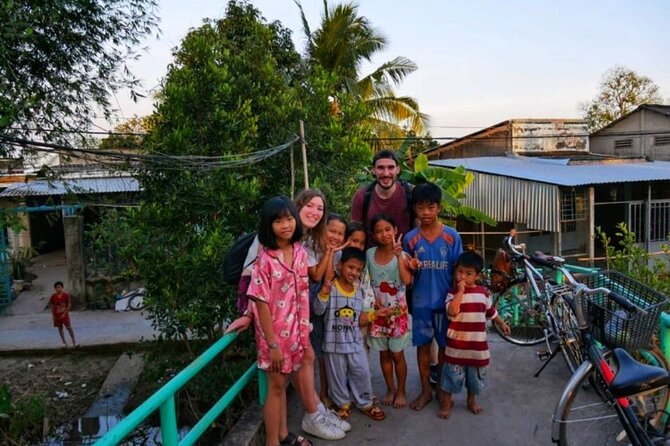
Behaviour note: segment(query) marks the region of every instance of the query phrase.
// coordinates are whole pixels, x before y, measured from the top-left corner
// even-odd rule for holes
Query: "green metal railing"
[[[155,411],[160,409],[160,424],[163,446],[186,446],[193,445],[257,374],[259,389],[259,403],[263,403],[267,390],[267,383],[265,374],[258,369],[255,361],[233,385],[191,429],[180,442],[178,438],[177,422],[175,406],[175,394],[217,356],[225,350],[237,337],[237,333],[231,333],[224,336],[138,407],[95,443],[95,446],[117,445]]]

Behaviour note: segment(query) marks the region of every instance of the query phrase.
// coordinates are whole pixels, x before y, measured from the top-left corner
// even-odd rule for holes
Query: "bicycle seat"
[[[531,261],[540,265],[550,267],[558,266],[562,266],[566,261],[562,258],[557,256],[547,255],[540,251],[535,251],[532,256],[529,257]]]
[[[640,363],[630,356],[630,354],[621,348],[615,348],[612,355],[618,366],[618,370],[609,386],[609,390],[615,398],[625,397],[642,392],[658,388],[668,384],[670,381],[670,375],[666,369]]]

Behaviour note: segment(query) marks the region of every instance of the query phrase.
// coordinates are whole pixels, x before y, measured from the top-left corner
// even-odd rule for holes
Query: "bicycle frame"
[[[594,385],[599,386],[601,397],[606,398],[611,403],[632,445],[636,446],[651,445],[651,439],[640,423],[635,413],[629,397],[614,398],[609,391],[609,386],[614,379],[615,373],[609,365],[605,356],[598,343],[591,335],[589,325],[584,316],[581,302],[582,296],[587,290],[586,286],[577,282],[574,278],[564,267],[556,266],[574,289],[575,312],[579,323],[580,334],[585,345],[588,361],[583,362],[568,382],[554,411],[552,427],[552,440],[556,442],[560,439],[561,423],[570,407],[574,395],[578,387],[590,374],[595,372]],[[589,294],[599,291],[610,292],[603,288],[588,290]]]
[[[552,442],[558,442],[560,437],[561,421],[570,407],[572,396],[580,385],[593,371],[608,384],[612,382],[614,374],[600,350],[595,341],[591,338],[588,355],[590,359],[582,363],[569,380],[562,393],[552,418]],[[631,443],[635,446],[650,444],[651,440],[638,421],[627,397],[616,399],[609,394],[606,388],[604,388],[608,399],[613,402],[616,413]]]

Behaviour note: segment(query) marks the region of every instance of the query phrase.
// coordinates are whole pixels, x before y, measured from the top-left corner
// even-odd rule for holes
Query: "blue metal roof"
[[[503,176],[563,186],[581,186],[595,184],[670,180],[670,161],[639,161],[621,160],[596,163],[578,164],[569,165],[569,159],[555,159],[513,156],[503,157],[486,157],[432,160],[428,164],[435,166],[452,167],[463,166],[470,171]]]
[[[51,181],[41,179],[24,183],[10,183],[5,190],[0,193],[0,197],[15,197],[78,194],[104,193],[137,192],[141,190],[139,183],[135,178],[129,177],[109,177],[105,178],[84,178],[51,180]]]

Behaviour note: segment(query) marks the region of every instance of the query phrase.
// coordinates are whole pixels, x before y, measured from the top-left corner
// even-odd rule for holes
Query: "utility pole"
[[[300,131],[301,145],[303,165],[304,177],[304,189],[308,189],[309,187],[307,160],[306,145],[304,129],[304,124],[303,120],[299,120]]]
[[[294,197],[295,185],[295,170],[294,151],[293,144],[291,144],[290,151],[290,166],[291,176],[290,197],[293,202]]]

